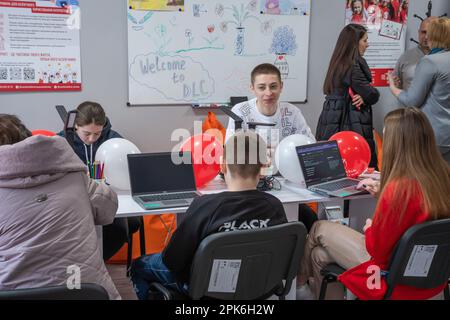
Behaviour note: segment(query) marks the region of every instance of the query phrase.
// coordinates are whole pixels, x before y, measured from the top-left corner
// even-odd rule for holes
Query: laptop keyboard
[[[357,185],[359,181],[358,181],[346,179],[344,180],[336,181],[325,184],[316,187],[329,191],[334,191]]]
[[[186,192],[184,193],[178,193],[162,194],[146,196],[141,196],[140,199],[145,202],[151,202],[168,200],[181,199],[189,199],[193,198],[198,197],[198,194],[194,192]]]

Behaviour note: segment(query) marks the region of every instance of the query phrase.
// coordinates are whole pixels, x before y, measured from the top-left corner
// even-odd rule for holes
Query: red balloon
[[[56,134],[57,133],[47,130],[33,130],[32,133],[33,136],[38,135],[51,136],[55,136]]]
[[[220,159],[223,154],[223,148],[220,142],[213,136],[206,134],[202,134],[200,135],[192,136],[181,146],[181,151],[190,151],[192,160],[197,189],[216,177],[220,170]]]
[[[339,148],[340,153],[342,157],[345,169],[348,177],[355,178],[357,177],[367,169],[369,165],[371,157],[371,151],[369,145],[365,139],[359,134],[355,132],[351,131],[343,131],[335,134],[329,138],[329,141],[336,140]]]

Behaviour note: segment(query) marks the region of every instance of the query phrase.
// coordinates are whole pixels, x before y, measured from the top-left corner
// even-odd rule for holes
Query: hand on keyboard
[[[371,178],[367,178],[360,181],[357,186],[356,189],[360,190],[364,189],[370,193],[371,195],[375,196],[377,195],[379,190],[380,182],[372,179]]]

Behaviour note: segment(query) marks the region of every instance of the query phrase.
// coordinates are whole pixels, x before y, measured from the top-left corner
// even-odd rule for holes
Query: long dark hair
[[[335,87],[342,88],[342,82],[346,74],[352,66],[359,55],[359,42],[367,32],[367,30],[364,26],[357,24],[349,24],[344,27],[340,34],[330,61],[323,88],[323,93],[328,95],[332,93]]]

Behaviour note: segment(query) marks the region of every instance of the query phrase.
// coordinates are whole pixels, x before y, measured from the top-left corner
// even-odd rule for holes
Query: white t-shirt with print
[[[302,134],[316,142],[315,138],[305,120],[300,110],[295,106],[286,102],[279,102],[277,110],[275,114],[271,116],[266,116],[260,113],[256,105],[256,98],[247,101],[243,102],[236,105],[231,109],[236,115],[243,119],[244,122],[242,126],[244,130],[248,129],[247,122],[275,123],[275,126],[271,127],[263,126],[257,126],[256,130],[266,142],[269,148],[275,148],[282,139],[290,135],[297,134]],[[235,122],[230,117],[228,124],[226,135],[226,141],[235,131]]]

